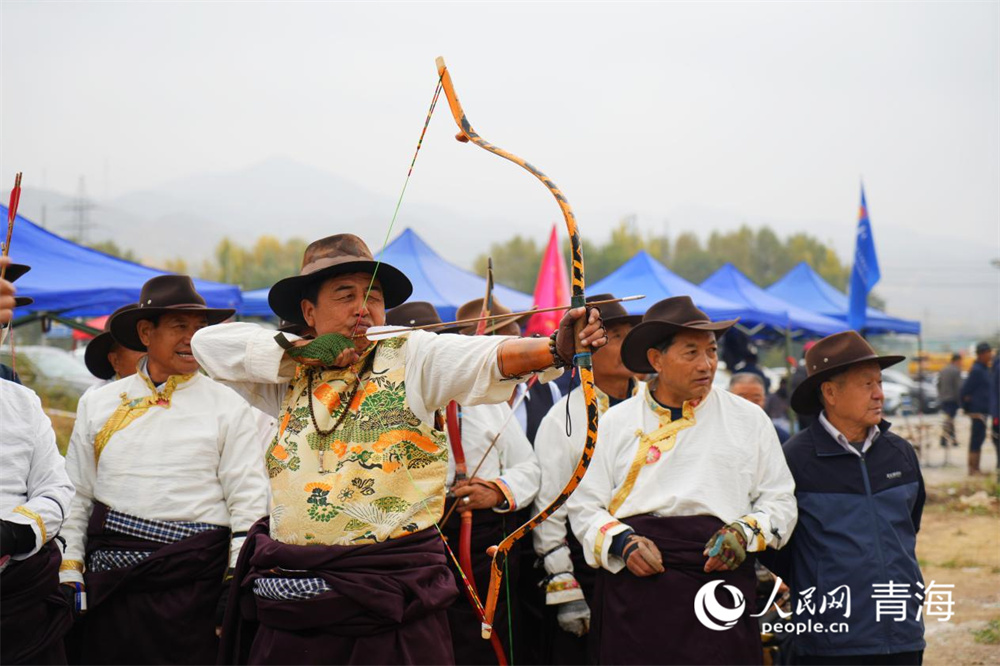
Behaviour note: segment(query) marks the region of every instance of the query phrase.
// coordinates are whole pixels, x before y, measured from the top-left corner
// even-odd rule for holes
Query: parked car
[[[905,373],[895,369],[884,369],[882,373],[884,391],[887,384],[893,384],[903,387],[910,407],[925,413],[933,413],[939,410],[938,392],[934,383],[927,379],[922,382],[918,382]]]
[[[23,384],[38,393],[46,404],[57,409],[75,410],[76,404],[80,397],[87,389],[101,381],[89,373],[85,365],[69,352],[55,347],[37,346],[16,346],[16,370]],[[0,351],[0,362],[11,367],[12,361],[9,347]]]

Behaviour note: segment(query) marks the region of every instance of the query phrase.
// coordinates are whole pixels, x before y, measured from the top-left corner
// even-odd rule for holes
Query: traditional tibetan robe
[[[34,536],[34,547],[29,551],[16,554],[0,565],[0,660],[4,664],[27,663],[65,663],[62,639],[72,620],[71,610],[59,592],[58,570],[60,555],[54,539],[61,529],[73,495],[73,486],[66,473],[64,460],[58,450],[53,429],[37,395],[29,389],[8,380],[0,380],[0,516],[3,520],[30,528]]]
[[[520,526],[521,509],[530,508],[540,483],[540,469],[533,448],[506,403],[462,407],[462,444],[470,477],[481,461],[476,477],[496,483],[507,503],[507,507],[473,511],[470,551],[476,587],[483,601],[487,592],[492,558],[485,551],[490,546],[497,545],[505,536]],[[491,643],[481,638],[481,620],[463,593],[448,609],[448,614],[456,662],[462,664],[495,664],[497,659]],[[507,616],[507,599],[503,598],[498,602],[493,629],[509,654]],[[442,529],[457,555],[461,524],[460,513],[457,509]],[[512,582],[520,579],[520,543],[515,543],[508,556],[505,574]],[[452,485],[454,477],[454,461],[449,461],[448,486]],[[453,561],[452,571],[460,588],[464,585]],[[518,652],[511,660],[515,663],[521,662],[522,646],[517,646]],[[495,437],[496,445],[488,451]]]
[[[561,398],[541,421],[535,439],[535,449],[542,471],[541,485],[534,504],[535,514],[552,503],[570,480],[582,454],[586,441],[586,406],[581,387],[577,386],[568,395]],[[581,599],[592,602],[595,573],[586,563],[581,546],[569,528],[566,505],[532,531],[534,551],[541,560],[546,575],[542,603],[559,604]],[[544,612],[545,638],[548,644],[544,662],[560,664],[586,664],[587,636],[577,637],[561,629],[556,619],[556,605],[547,605]],[[611,399],[595,386],[599,416],[603,417],[611,403]],[[632,394],[644,389],[642,383],[632,382]]]
[[[457,593],[435,525],[443,513],[449,454],[445,435],[434,428],[434,413],[453,399],[465,405],[502,402],[509,396],[514,384],[500,375],[495,356],[504,336],[472,337],[414,332],[407,336],[372,344],[350,368],[309,368],[292,362],[274,340],[274,333],[252,324],[234,324],[200,330],[191,342],[195,356],[210,375],[228,383],[266,413],[278,415],[278,428],[266,458],[273,499],[267,535],[258,533],[233,583],[241,590],[230,603],[239,616],[227,615],[226,631],[239,633],[225,640],[224,661],[327,663],[330,654],[347,663],[374,661],[388,663],[446,663],[453,660],[445,610]],[[393,590],[356,584],[375,562],[381,562],[387,578],[395,580]],[[419,583],[426,591],[418,605],[406,606],[402,590]],[[333,606],[343,609],[346,615],[312,614],[305,609]],[[400,570],[391,563],[403,554],[420,565]]]
[[[758,622],[752,617],[755,593],[754,552],[783,546],[791,535],[797,517],[793,482],[770,420],[760,408],[730,393],[713,389],[704,399],[683,404],[680,418],[672,419],[670,410],[656,403],[648,385],[641,393],[608,410],[600,424],[597,449],[587,475],[567,503],[571,525],[590,567],[600,567],[592,606],[593,658],[600,663],[759,663],[762,659]],[[700,622],[693,611],[696,593],[704,584],[718,579],[740,590],[749,608],[723,638]],[[719,527],[737,520],[748,526],[747,560],[735,571],[704,574],[704,546]],[[665,574],[638,578],[625,569],[624,561],[610,552],[614,537],[630,528],[655,542],[663,554]],[[732,608],[733,601],[719,586],[718,603]]]
[[[144,360],[137,374],[93,390],[81,398],[67,459],[68,470],[77,488],[65,526],[66,547],[60,577],[65,582],[85,582],[89,608],[74,630],[80,640],[81,660],[85,663],[203,663],[213,661],[218,649],[214,618],[226,569],[235,563],[249,526],[266,513],[267,481],[256,420],[248,404],[230,389],[200,374],[171,376],[158,388],[149,380]]]

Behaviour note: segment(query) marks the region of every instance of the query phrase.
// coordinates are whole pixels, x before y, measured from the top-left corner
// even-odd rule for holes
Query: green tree
[[[532,239],[518,235],[505,242],[491,244],[489,252],[477,257],[474,263],[474,272],[482,277],[486,275],[488,257],[493,259],[495,281],[511,288],[527,293],[533,293],[544,250]]]
[[[704,243],[694,232],[683,232],[672,241],[665,235],[643,235],[637,228],[635,215],[622,217],[605,243],[594,243],[584,239],[583,248],[588,282],[592,284],[614,271],[640,251],[645,251],[683,278],[698,284],[727,262],[731,263],[757,284],[766,287],[778,280],[800,262],[806,262],[836,288],[846,292],[850,271],[850,265],[843,263],[831,247],[807,233],[796,233],[783,240],[769,227],[753,228],[746,224],[736,230],[725,232],[713,231]],[[517,236],[509,241],[492,244],[488,254],[480,255],[475,262],[476,272],[485,274],[487,256],[493,256],[497,281],[527,293],[532,293],[544,249],[530,239]],[[877,307],[884,307],[884,302],[872,293],[869,302]],[[569,241],[563,243],[563,256],[568,260],[571,256]]]
[[[183,275],[187,275],[189,274],[187,262],[182,258],[176,258],[165,261],[162,269],[168,272]]]
[[[120,248],[114,240],[107,240],[88,244],[90,248],[104,253],[113,256],[132,262],[138,262],[138,259],[132,250]]]

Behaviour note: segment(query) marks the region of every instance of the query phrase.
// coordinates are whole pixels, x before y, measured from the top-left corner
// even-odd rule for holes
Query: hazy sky
[[[877,242],[906,244],[911,233],[946,239],[1000,257],[1000,13],[997,2],[894,3],[406,3],[0,2],[0,185],[22,169],[33,185],[73,193],[82,174],[97,200],[202,172],[235,170],[278,154],[327,170],[394,199],[401,185],[436,81],[434,57],[445,55],[470,119],[484,137],[527,158],[551,175],[574,204],[584,235],[603,240],[611,223],[632,212],[646,229],[677,231],[739,221],[772,223],[783,232],[801,228],[849,249],[856,220],[859,181],[865,182]],[[513,166],[453,140],[454,128],[443,99],[424,144],[406,200],[445,204],[456,211],[489,211],[543,235],[559,213],[545,189]],[[996,321],[998,272],[976,265],[976,277]],[[953,257],[934,267],[934,276],[969,280]],[[896,267],[916,279],[935,258],[916,256]],[[486,249],[466,228],[472,255]],[[882,268],[891,288],[893,265]]]

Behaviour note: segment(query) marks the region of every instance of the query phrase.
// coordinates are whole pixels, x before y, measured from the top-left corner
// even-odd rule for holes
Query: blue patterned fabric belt
[[[260,597],[273,600],[302,600],[309,599],[332,590],[324,579],[318,577],[306,578],[295,578],[279,577],[277,578],[261,578],[254,581],[254,593]]]
[[[213,524],[187,521],[166,521],[146,519],[109,509],[105,518],[104,526],[107,531],[166,544],[173,543],[202,532],[225,528]],[[153,551],[109,549],[93,551],[88,557],[87,566],[88,570],[94,572],[108,571],[132,566],[142,561],[151,555]]]

